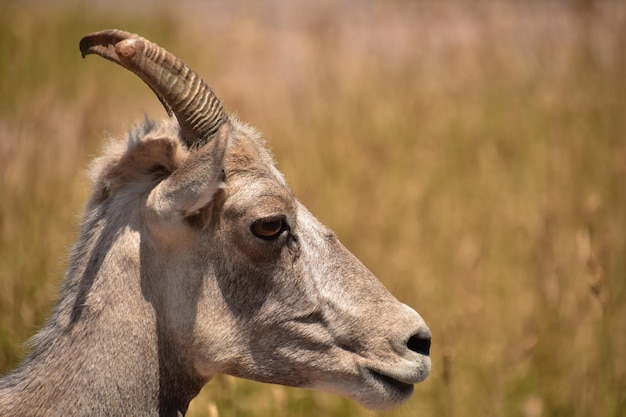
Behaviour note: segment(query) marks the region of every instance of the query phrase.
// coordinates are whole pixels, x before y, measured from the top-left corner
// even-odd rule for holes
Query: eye
[[[289,229],[285,218],[281,217],[271,217],[269,218],[259,219],[254,222],[251,226],[251,232],[257,237],[261,239],[268,240],[272,240],[278,237],[284,230]]]

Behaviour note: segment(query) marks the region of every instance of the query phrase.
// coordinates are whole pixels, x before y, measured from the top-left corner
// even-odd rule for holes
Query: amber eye
[[[276,238],[287,228],[285,219],[281,217],[277,218],[272,218],[259,219],[252,224],[251,229],[252,233],[257,237],[266,240],[271,240]]]

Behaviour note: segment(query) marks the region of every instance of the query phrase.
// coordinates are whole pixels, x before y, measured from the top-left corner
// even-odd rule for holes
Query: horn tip
[[[90,38],[89,40],[90,35],[89,35],[82,37],[79,43],[79,46],[82,58],[84,58],[89,54],[93,53],[93,51],[90,51]]]
[[[90,54],[95,54],[100,55],[108,59],[112,59],[111,54],[110,46],[113,46],[121,41],[138,36],[129,32],[116,29],[110,29],[101,31],[90,33],[82,37],[79,43],[79,47],[83,58]]]

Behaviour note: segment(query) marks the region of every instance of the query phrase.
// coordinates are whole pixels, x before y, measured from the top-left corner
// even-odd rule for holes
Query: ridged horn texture
[[[198,148],[208,142],[223,123],[227,121],[227,116],[221,103],[207,84],[186,64],[169,52],[139,35],[115,29],[88,34],[80,40],[80,48],[83,58],[90,54],[95,54],[118,64],[139,76],[155,93],[170,115],[174,114],[179,123],[184,141],[188,148]]]

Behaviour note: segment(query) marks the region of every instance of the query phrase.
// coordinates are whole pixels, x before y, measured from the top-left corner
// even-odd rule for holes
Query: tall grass
[[[403,301],[417,308],[433,330],[433,374],[408,403],[390,416],[626,416],[626,75],[626,5],[619,2],[391,2],[253,3],[233,2],[171,6],[160,4],[147,11],[114,5],[32,8],[22,3],[0,4],[0,371],[11,369],[26,351],[21,347],[42,323],[53,304],[89,185],[81,175],[106,135],[121,135],[143,113],[157,118],[164,114],[148,89],[133,77],[103,60],[81,60],[76,43],[84,33],[115,26],[143,34],[175,52],[205,77],[229,109],[262,129],[295,193]],[[212,381],[190,407],[191,416],[378,416],[334,395],[261,384],[221,376]]]

